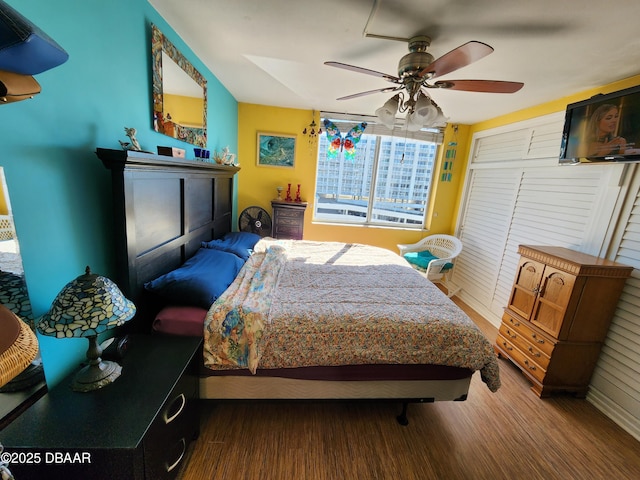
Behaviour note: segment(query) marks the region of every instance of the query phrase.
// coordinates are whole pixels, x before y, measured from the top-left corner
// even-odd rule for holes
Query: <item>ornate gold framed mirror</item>
[[[207,81],[201,74],[165,36],[156,26],[152,24],[153,106],[153,127],[155,131],[200,147],[206,147],[207,141]]]

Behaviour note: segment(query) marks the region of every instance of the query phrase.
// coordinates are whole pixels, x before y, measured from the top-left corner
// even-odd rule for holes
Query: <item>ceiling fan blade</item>
[[[389,87],[362,92],[350,95],[337,98],[337,100],[346,100],[355,98],[372,94],[377,93],[381,93],[394,91],[401,90],[404,86],[400,86],[396,87]]]
[[[342,63],[332,61],[328,61],[323,64],[330,66],[344,69],[360,73],[362,73],[379,77],[393,83],[401,83],[401,81],[398,77],[380,72],[364,68]]]
[[[436,60],[419,72],[418,76],[422,77],[433,78],[452,72],[470,64],[488,55],[494,51],[493,47],[478,41],[470,41],[445,54]]]
[[[514,93],[520,90],[524,85],[524,83],[520,82],[489,80],[449,80],[436,82],[431,86],[438,88],[444,88],[453,90],[457,90],[475,92],[500,93]]]

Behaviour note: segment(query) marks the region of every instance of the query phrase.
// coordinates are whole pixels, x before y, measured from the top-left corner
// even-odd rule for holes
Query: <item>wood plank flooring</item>
[[[518,370],[502,358],[500,362],[502,387],[496,394],[491,393],[481,381],[477,372],[473,377],[468,400],[464,402],[443,402],[432,404],[411,404],[408,411],[409,425],[403,428],[394,417],[402,410],[399,403],[313,402],[225,403],[203,402],[201,432],[181,475],[182,480],[290,480],[346,480],[391,479],[395,480],[456,479],[566,480],[579,479],[640,479],[640,443],[586,401],[560,395],[540,400],[530,389],[530,385]],[[497,333],[494,327],[468,310],[488,338],[494,342]]]

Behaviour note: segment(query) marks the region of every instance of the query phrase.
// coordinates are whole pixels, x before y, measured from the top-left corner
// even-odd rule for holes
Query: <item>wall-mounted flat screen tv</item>
[[[560,164],[600,163],[605,162],[613,163],[618,162],[640,162],[640,85],[609,94],[600,94],[583,101],[567,105],[560,155]]]

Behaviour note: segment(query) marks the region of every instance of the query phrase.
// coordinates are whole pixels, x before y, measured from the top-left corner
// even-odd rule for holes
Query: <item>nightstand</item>
[[[132,335],[127,353],[121,362],[122,374],[115,382],[96,391],[84,393],[72,391],[70,385],[75,372],[53,388],[0,433],[0,440],[8,453],[15,458],[9,462],[9,468],[17,479],[89,478],[94,479],[173,479],[184,462],[189,444],[199,434],[198,389],[198,366],[201,360],[201,338],[152,335]]]
[[[302,240],[303,236],[304,218],[304,214],[307,207],[307,202],[291,202],[274,200],[272,202],[273,218],[272,237],[279,239],[287,239]]]

